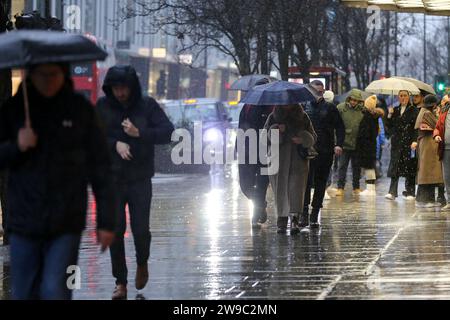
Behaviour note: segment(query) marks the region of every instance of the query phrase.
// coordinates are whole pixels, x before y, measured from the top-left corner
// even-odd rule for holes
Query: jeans
[[[356,151],[344,150],[343,154],[340,156],[339,165],[339,172],[338,189],[345,189],[346,182],[347,170],[351,160],[352,166],[353,190],[355,190],[360,188],[361,169],[358,162],[358,155]]]
[[[270,182],[269,177],[261,174],[261,165],[245,165],[239,165],[239,179],[241,189],[244,194],[248,199],[253,201],[255,208],[259,208],[264,209],[267,207],[266,198],[267,190]]]
[[[331,168],[333,164],[333,154],[326,155],[320,154],[316,159],[310,161],[310,168],[307,187],[305,192],[304,209],[304,213],[309,212],[309,206],[311,202],[311,190],[314,186],[314,194],[312,204],[313,209],[321,209],[323,206],[323,202],[327,186],[327,182],[329,178]]]
[[[408,196],[415,196],[416,194],[415,187],[416,189],[416,177],[414,176],[409,176],[405,178],[405,187],[407,195]],[[398,197],[398,189],[399,177],[392,177],[391,179],[391,183],[389,191],[389,193],[396,197]]]
[[[152,184],[151,179],[134,182],[120,183],[117,185],[118,191],[118,219],[117,224],[116,237],[110,248],[113,275],[116,279],[116,284],[127,285],[128,269],[127,270],[126,259],[124,237],[126,230],[126,206],[128,203],[131,228],[135,245],[137,265],[142,266],[147,264],[150,256],[151,235],[150,228],[150,214],[152,194]]]
[[[81,234],[67,234],[50,239],[33,239],[12,233],[10,237],[12,300],[71,300],[72,296],[72,290],[68,288],[68,279],[73,273],[67,273],[69,266],[76,266],[77,264]]]

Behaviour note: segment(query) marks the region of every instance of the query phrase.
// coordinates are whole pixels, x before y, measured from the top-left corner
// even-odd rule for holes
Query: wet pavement
[[[127,258],[129,269],[129,299],[248,299],[450,299],[450,215],[436,211],[416,210],[414,203],[400,199],[393,203],[384,199],[388,183],[386,179],[379,181],[377,198],[365,199],[353,196],[350,190],[344,199],[333,199],[326,202],[322,215],[323,226],[320,231],[303,233],[292,237],[276,234],[276,218],[273,212],[273,202],[270,195],[269,223],[261,229],[253,231],[250,224],[250,205],[240,192],[236,167],[232,167],[211,176],[189,175],[157,176],[154,180],[154,197],[151,216],[152,243],[149,284],[140,297],[134,287],[135,263],[133,241],[129,230],[126,236]],[[95,242],[94,216],[90,215],[88,229],[83,238],[79,263],[82,274],[81,289],[75,292],[74,299],[110,299],[114,284],[111,272],[109,253],[100,254]],[[7,299],[9,295],[9,260],[6,248],[0,248],[0,298]]]

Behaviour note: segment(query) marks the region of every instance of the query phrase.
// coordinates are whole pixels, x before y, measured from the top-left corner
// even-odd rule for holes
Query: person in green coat
[[[347,170],[350,162],[352,163],[352,167],[353,189],[355,194],[361,193],[360,186],[361,170],[356,149],[357,140],[359,132],[360,124],[363,118],[364,101],[362,91],[357,89],[353,89],[344,103],[337,106],[345,127],[345,139],[343,149],[343,153],[340,157],[339,161],[338,178],[338,187],[337,196],[343,196],[346,183]]]

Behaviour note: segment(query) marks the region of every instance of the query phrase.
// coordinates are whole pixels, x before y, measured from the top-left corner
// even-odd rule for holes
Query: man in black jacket
[[[150,254],[151,235],[150,230],[150,212],[152,193],[152,184],[151,180],[154,175],[154,145],[170,143],[174,127],[156,101],[149,97],[143,97],[138,77],[135,70],[129,66],[117,66],[110,69],[106,76],[103,88],[106,97],[100,99],[97,104],[98,112],[106,127],[108,141],[113,160],[113,170],[118,190],[118,201],[119,211],[118,228],[116,232],[116,238],[110,250],[111,254],[113,274],[116,279],[116,288],[113,295],[113,300],[126,299],[127,295],[128,272],[125,258],[124,237],[126,229],[126,217],[125,208],[128,203],[132,231],[136,248],[137,270],[135,281],[136,288],[141,291],[148,283],[148,262]]]
[[[31,123],[25,122],[24,99],[22,92],[22,84],[17,94],[6,102],[0,113],[0,170],[9,169],[7,230],[10,236],[12,299],[71,299],[72,288],[68,286],[71,266],[77,266],[78,252],[82,232],[85,227],[88,195],[88,183],[91,184],[97,203],[97,218],[98,238],[103,250],[112,243],[115,219],[114,192],[111,177],[111,163],[106,139],[92,105],[83,97],[74,92],[68,64],[48,64],[31,67],[26,83],[28,91],[29,106]]]
[[[301,216],[300,227],[306,227],[309,223],[312,228],[319,228],[319,217],[320,211],[323,206],[323,202],[326,190],[327,182],[333,162],[334,155],[339,156],[342,154],[345,135],[345,127],[338,110],[335,105],[327,102],[322,98],[325,91],[324,84],[320,81],[316,80],[310,84],[317,92],[320,98],[317,102],[310,102],[305,105],[305,111],[311,119],[314,128],[318,136],[316,147],[318,153],[318,157],[310,162],[310,169],[308,183],[306,190],[303,215]],[[312,203],[311,217],[309,214],[311,199],[311,190],[314,186],[314,195]]]

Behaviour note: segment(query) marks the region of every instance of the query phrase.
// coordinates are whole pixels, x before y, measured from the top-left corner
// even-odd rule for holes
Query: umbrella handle
[[[22,85],[24,100],[25,121],[25,128],[31,128],[31,122],[29,108],[29,103],[27,87],[26,74],[24,70],[22,70],[22,76],[23,80]]]

